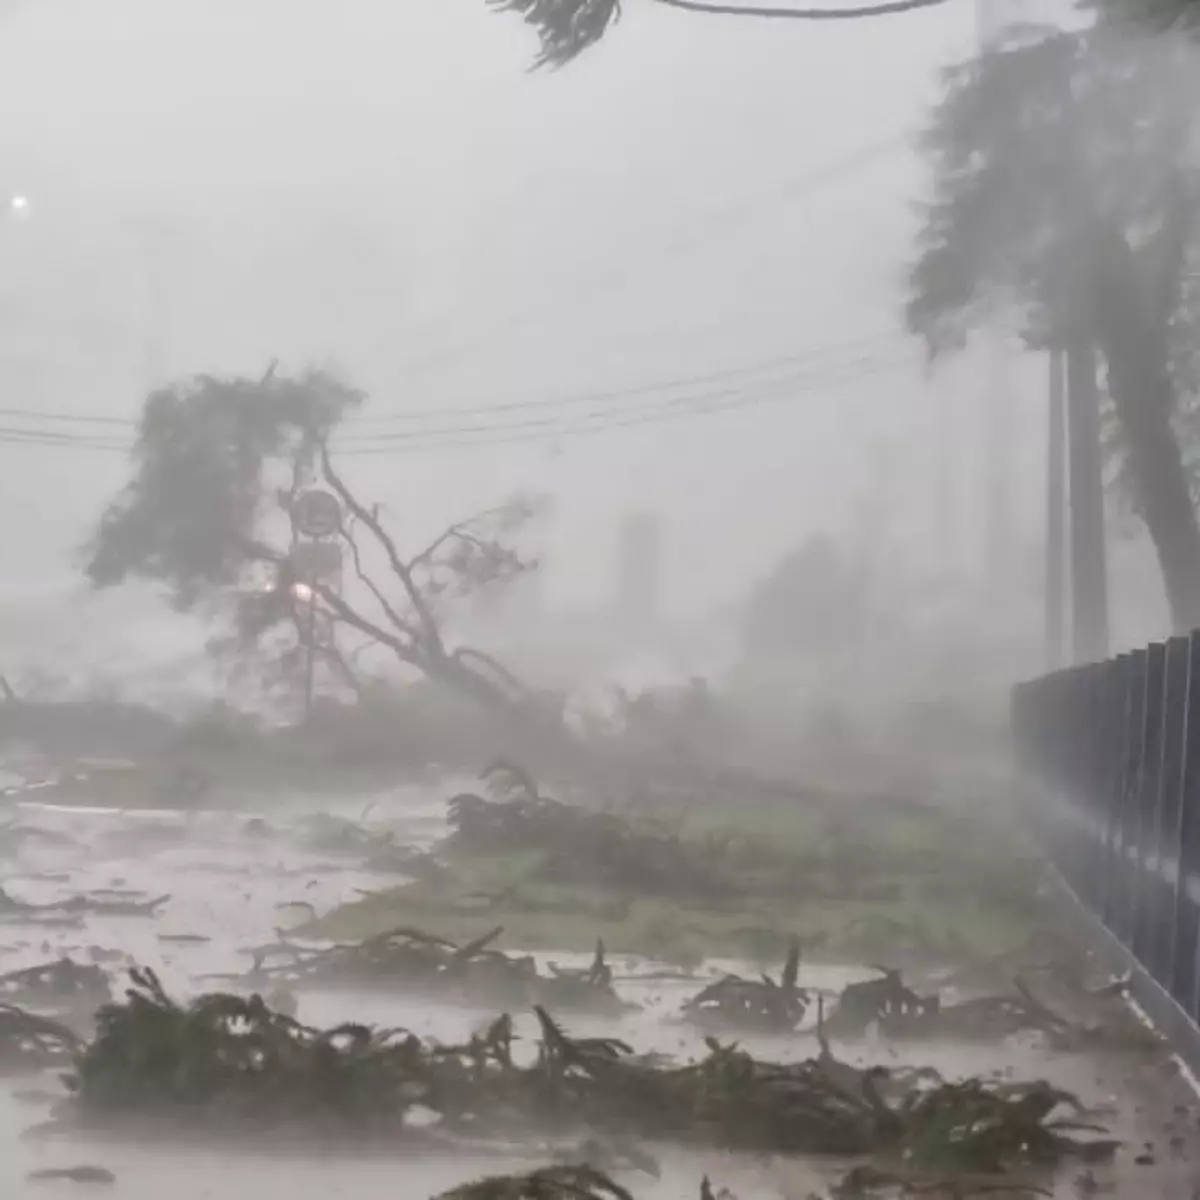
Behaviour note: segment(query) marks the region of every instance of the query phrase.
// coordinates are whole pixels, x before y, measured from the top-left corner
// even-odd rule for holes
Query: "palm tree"
[[[1080,337],[1099,348],[1122,440],[1135,506],[1155,543],[1175,627],[1183,631],[1200,624],[1200,536],[1174,422],[1180,406],[1179,350],[1196,307],[1191,273],[1200,257],[1200,174],[1190,152],[1200,112],[1192,80],[1191,50],[1170,39],[1150,41],[1125,38],[1103,23],[1077,34],[1025,29],[995,49],[947,72],[945,93],[923,142],[934,172],[932,200],[924,209],[906,309],[907,324],[935,357],[961,347],[975,329],[1000,317],[1016,320],[1032,346],[1063,346]]]

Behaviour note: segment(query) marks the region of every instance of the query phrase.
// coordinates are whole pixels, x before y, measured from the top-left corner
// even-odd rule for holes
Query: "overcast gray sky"
[[[811,530],[848,528],[879,437],[896,463],[895,522],[928,537],[931,526],[929,427],[939,402],[970,427],[981,381],[967,363],[931,384],[898,327],[899,286],[923,171],[908,142],[936,93],[938,67],[968,52],[975,30],[972,0],[901,18],[819,26],[705,19],[635,3],[604,45],[559,74],[526,72],[536,46],[519,20],[489,14],[482,0],[26,0],[0,42],[0,188],[30,195],[29,217],[3,229],[0,299],[8,324],[0,349],[6,404],[133,417],[140,403],[147,338],[159,331],[170,371],[259,371],[277,354],[289,365],[333,361],[373,395],[366,422],[345,435],[356,448],[403,445],[376,441],[382,432],[443,430],[603,410],[638,421],[663,400],[645,385],[771,362],[791,363],[668,392],[677,398],[721,386],[735,411],[559,438],[528,424],[480,437],[491,445],[354,455],[353,477],[413,535],[521,485],[556,492],[561,510],[551,531],[557,592],[578,597],[609,575],[611,534],[622,509],[638,503],[661,511],[668,526],[671,595],[696,607],[720,602]],[[112,452],[0,444],[0,528],[13,585],[55,569],[125,468]],[[584,406],[456,417],[451,409],[573,396],[597,390],[624,392]],[[167,301],[156,318],[147,308],[147,221],[154,222]],[[404,409],[447,413],[406,426],[394,418]],[[1013,420],[1036,420],[1032,391]]]

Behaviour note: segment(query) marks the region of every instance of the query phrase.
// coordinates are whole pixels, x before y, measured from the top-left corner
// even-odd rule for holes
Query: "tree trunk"
[[[1109,654],[1109,633],[1104,501],[1099,432],[1099,399],[1096,376],[1096,352],[1089,336],[1074,336],[1067,348],[1067,374],[1071,571],[1073,661],[1077,664],[1100,661]]]
[[[1108,366],[1109,386],[1128,449],[1138,505],[1156,549],[1175,633],[1186,633],[1200,625],[1200,535],[1180,451],[1170,420],[1176,395],[1170,375],[1166,333],[1139,287],[1138,264],[1125,237],[1112,233],[1097,239],[1092,263],[1091,324]]]

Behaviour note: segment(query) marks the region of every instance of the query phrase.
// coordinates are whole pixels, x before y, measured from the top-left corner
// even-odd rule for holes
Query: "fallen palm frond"
[[[522,1175],[493,1176],[459,1186],[438,1196],[434,1200],[634,1200],[633,1194],[620,1185],[608,1174],[590,1165],[561,1165],[541,1168]],[[735,1200],[728,1191],[714,1192],[706,1177],[700,1184],[699,1200]]]
[[[103,1006],[97,1014],[97,1036],[77,1057],[75,1074],[67,1080],[78,1113],[91,1121],[107,1122],[130,1116],[178,1118],[230,1133],[247,1121],[262,1129],[300,1120],[360,1132],[379,1126],[398,1133],[404,1112],[414,1100],[404,1090],[414,1086],[423,1095],[428,1078],[428,1056],[418,1039],[349,1023],[327,1031],[314,1031],[270,1009],[261,998],[209,993],[184,1006],[170,999],[152,971],[134,971],[124,1001]]]
[[[1035,1173],[1006,1173],[1000,1175],[967,1171],[935,1171],[914,1169],[901,1164],[887,1167],[861,1164],[850,1169],[832,1189],[833,1200],[911,1200],[915,1197],[927,1197],[931,1200],[974,1200],[978,1197],[1007,1197],[1011,1200],[1038,1196],[1050,1197],[1054,1194],[1051,1188],[1042,1185]]]
[[[591,965],[578,971],[551,966],[549,975],[541,973],[533,956],[506,954],[493,946],[503,931],[499,926],[463,945],[405,926],[350,944],[317,949],[299,947],[284,940],[257,950],[247,982],[256,987],[268,982],[288,989],[310,987],[329,988],[384,989],[494,1008],[543,1004],[551,1007],[614,1014],[632,1006],[622,1002],[615,991],[603,941],[597,940]],[[271,958],[283,958],[283,962],[270,966]]]
[[[716,861],[726,842],[719,837],[696,843],[682,838],[678,831],[645,823],[636,825],[615,813],[568,804],[541,794],[525,772],[502,763],[484,773],[496,798],[490,799],[471,793],[460,793],[447,802],[451,833],[446,845],[447,850],[490,854],[540,852],[543,856],[538,872],[541,878],[618,889],[630,889],[640,895],[673,897],[705,901],[727,901],[741,892]]]
[[[77,963],[67,957],[58,960],[24,968],[0,975],[0,997],[11,1005],[44,1010],[90,1013],[112,998],[107,973],[97,965]]]
[[[709,985],[685,1003],[683,1010],[685,1016],[703,1027],[723,1026],[751,1032],[781,1034],[794,1032],[807,1013],[811,1000],[810,993],[798,986],[800,951],[799,940],[793,939],[779,982],[763,975],[760,980],[749,980],[730,974]]]
[[[300,841],[306,849],[324,854],[354,856],[360,859],[364,869],[379,873],[402,874],[422,878],[438,873],[442,868],[428,852],[404,845],[399,841],[395,829],[373,829],[347,818],[326,814],[316,814],[307,819]],[[255,836],[262,836],[266,827],[254,826]]]
[[[0,1072],[20,1072],[43,1069],[69,1064],[85,1044],[72,1030],[56,1021],[30,1012],[10,1004],[2,1004],[0,1008]]]
[[[904,984],[900,971],[879,967],[880,977],[846,986],[824,1028],[830,1036],[858,1038],[874,1026],[885,1038],[957,1041],[998,1041],[1019,1033],[1037,1033],[1058,1053],[1100,1050],[1151,1053],[1165,1046],[1159,1035],[1139,1022],[1122,999],[1119,987],[1085,989],[1080,985],[1074,993],[1075,1003],[1093,1009],[1092,1020],[1071,1019],[1037,996],[1025,978],[1015,977],[1011,992],[967,998],[947,1005],[937,993],[921,996]]]
[[[495,1176],[462,1185],[440,1195],[436,1200],[634,1200],[632,1194],[604,1173],[589,1166],[564,1166],[542,1168],[524,1175]]]
[[[159,910],[170,898],[170,894],[166,894],[146,899],[117,899],[96,895],[81,894],[57,901],[40,904],[23,901],[8,894],[4,888],[0,887],[0,917],[25,919],[31,916],[54,917],[60,916],[72,918],[82,915],[131,916],[155,917]]]
[[[880,978],[848,984],[840,994],[833,1012],[824,1025],[829,1036],[846,1037],[863,1036],[872,1025],[878,1024],[882,1030],[896,1032],[904,1028],[913,1029],[927,1025],[941,1015],[939,996],[919,996],[905,985],[898,971],[879,967]]]
[[[89,1165],[64,1168],[43,1168],[29,1171],[25,1178],[31,1182],[43,1182],[62,1181],[81,1184],[110,1185],[116,1182],[116,1175],[106,1168]]]
[[[407,1132],[407,1116],[417,1107],[436,1113],[442,1136],[525,1138],[541,1132],[629,1135],[725,1150],[780,1154],[896,1158],[914,1167],[999,1172],[1020,1167],[1048,1168],[1064,1157],[1110,1154],[1114,1143],[1093,1138],[1103,1131],[1084,1123],[1076,1098],[1042,1083],[947,1082],[929,1072],[862,1070],[835,1059],[825,1038],[817,1057],[791,1064],[760,1061],[737,1047],[708,1039],[708,1054],[698,1062],[680,1065],[636,1053],[618,1039],[571,1037],[543,1007],[535,1008],[539,1029],[532,1054],[517,1060],[512,1020],[502,1015],[463,1045],[449,1046],[351,1024],[320,1032],[272,1010],[261,998],[210,994],[182,1006],[169,998],[151,972],[137,972],[124,1001],[100,1010],[96,1038],[78,1057],[72,1104],[77,1118],[108,1123],[131,1117],[174,1118],[188,1127],[221,1132],[301,1128],[394,1140]]]

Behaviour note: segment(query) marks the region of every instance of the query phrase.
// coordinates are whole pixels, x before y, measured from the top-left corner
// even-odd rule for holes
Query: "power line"
[[[865,357],[842,365],[841,370],[773,380],[758,389],[729,389],[672,398],[661,404],[636,406],[632,411],[582,414],[560,421],[535,420],[412,432],[412,436],[399,442],[379,437],[357,443],[333,446],[337,453],[347,456],[416,453],[442,449],[480,447],[531,441],[554,441],[592,435],[618,429],[731,412],[768,403],[783,402],[814,391],[876,375],[913,362],[912,356],[873,360]],[[28,445],[127,453],[131,444],[68,433],[49,433],[0,427],[0,444]]]
[[[707,3],[703,0],[657,0],[660,4],[698,14],[787,20],[824,21],[853,20],[907,14],[913,12],[942,6],[950,0],[889,0],[879,3],[837,8],[826,7],[808,8],[769,6],[742,4]]]
[[[894,335],[882,332],[844,342],[817,347],[688,375],[665,377],[630,385],[516,401],[456,404],[434,408],[395,411],[347,418],[346,427],[362,428],[399,422],[481,416],[487,414],[550,409],[622,399],[748,376],[796,364],[813,363],[823,357],[843,351],[861,351],[878,347],[893,339]],[[138,427],[139,421],[136,417],[54,410],[46,411],[15,407],[0,407],[0,418],[64,424],[94,425],[126,429]]]
[[[735,393],[727,399],[693,406],[626,415],[585,424],[561,425],[509,433],[502,427],[493,427],[503,435],[495,437],[458,437],[417,441],[395,445],[355,446],[339,452],[348,455],[364,455],[421,453],[446,449],[480,447],[523,442],[554,442],[639,426],[729,413],[765,404],[784,402],[815,391],[889,372],[899,366],[912,365],[915,361],[910,357],[905,359],[882,360],[866,365],[865,369],[841,375],[809,380],[809,386],[798,386],[793,383],[756,393],[746,392]]]
[[[411,430],[370,433],[369,440],[374,443],[390,443],[419,440],[434,436],[492,432],[500,429],[504,430],[530,428],[552,429],[561,424],[564,417],[540,416],[503,422],[442,428],[423,428]],[[686,393],[679,396],[657,397],[647,402],[615,410],[607,407],[588,412],[570,414],[570,419],[603,419],[635,412],[666,410],[746,395],[746,384]],[[759,386],[795,387],[832,377],[811,369],[789,372],[777,377],[754,381]],[[836,371],[838,367],[855,367],[870,362],[869,356],[861,355],[842,364],[830,364],[824,369]]]
[[[845,350],[860,350],[877,347],[893,338],[892,334],[880,333],[825,347],[818,347],[689,375],[663,378],[636,384],[557,396],[488,404],[452,405],[435,409],[401,411],[350,419],[346,425],[360,426],[385,422],[416,420],[532,410],[621,399],[661,391],[738,378],[781,367],[810,362],[819,357]]]

